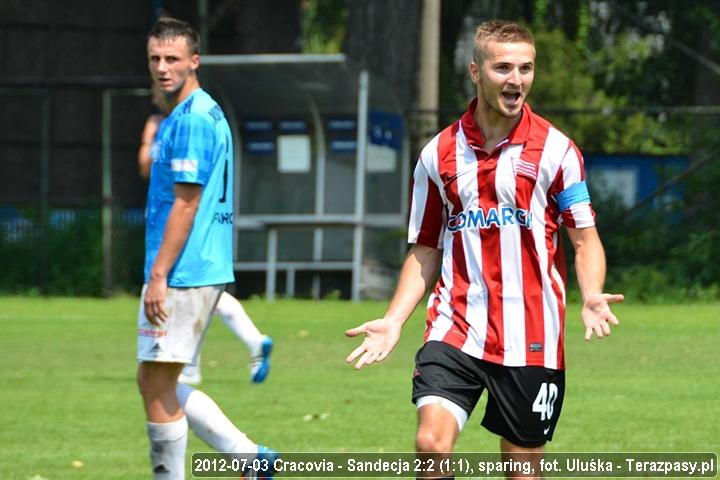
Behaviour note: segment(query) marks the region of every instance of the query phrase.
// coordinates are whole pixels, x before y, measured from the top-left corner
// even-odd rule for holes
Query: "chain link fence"
[[[115,85],[108,83],[67,85],[62,89],[47,87],[1,87],[0,94],[6,113],[0,121],[0,292],[70,295],[108,295],[121,292],[137,293],[141,285],[144,250],[144,209],[147,184],[138,177],[136,156],[142,125],[152,110],[143,85]],[[718,211],[712,178],[719,178],[717,156],[720,144],[715,134],[720,128],[720,111],[707,108],[682,110],[597,112],[576,111],[540,112],[557,123],[589,125],[588,117],[611,124],[619,117],[640,114],[669,126],[674,133],[665,138],[682,146],[673,153],[687,160],[686,169],[663,169],[661,165],[668,155],[647,154],[647,159],[655,156],[653,188],[637,195],[632,205],[614,198],[595,198],[600,232],[606,246],[609,265],[609,283],[625,283],[648,287],[635,296],[650,299],[648,292],[678,288],[687,295],[718,283],[718,273],[713,268],[718,253]],[[624,187],[610,177],[590,179],[592,189],[612,192]],[[649,131],[649,125],[638,119],[646,134],[662,140],[663,130]],[[585,149],[591,171],[597,148]],[[415,138],[429,135],[418,126],[413,132]],[[616,135],[617,129],[607,129],[603,136]],[[67,116],[68,105],[73,105],[72,116]]]
[[[0,97],[7,109],[0,122],[0,261],[3,274],[0,278],[0,292],[70,295],[99,295],[120,292],[137,292],[142,282],[145,192],[148,185],[137,174],[137,149],[144,120],[151,111],[146,89],[119,88],[109,85],[76,84],[30,88],[22,87],[2,87]],[[73,104],[73,111],[68,113],[67,106]]]

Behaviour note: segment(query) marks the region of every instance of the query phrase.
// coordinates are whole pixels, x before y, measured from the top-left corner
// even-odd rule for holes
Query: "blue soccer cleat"
[[[260,354],[252,358],[250,365],[250,377],[252,383],[263,383],[269,373],[270,367],[270,357],[273,347],[273,342],[271,338],[265,335],[261,344],[261,350]]]
[[[257,447],[258,451],[256,458],[260,462],[253,462],[253,464],[259,464],[259,469],[255,470],[251,467],[245,471],[241,478],[248,480],[273,480],[275,471],[274,466],[276,460],[280,457],[278,452],[270,448],[259,444]]]

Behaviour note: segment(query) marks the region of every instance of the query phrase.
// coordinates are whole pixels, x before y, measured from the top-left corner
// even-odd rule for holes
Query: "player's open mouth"
[[[521,97],[521,93],[519,92],[502,92],[501,95],[506,102],[510,104],[515,104],[519,101]]]

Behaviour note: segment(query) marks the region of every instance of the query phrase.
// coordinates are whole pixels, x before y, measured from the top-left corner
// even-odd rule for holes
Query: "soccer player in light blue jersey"
[[[246,345],[250,353],[250,382],[255,383],[263,383],[269,374],[270,366],[270,358],[274,344],[270,337],[261,333],[255,325],[239,301],[227,292],[224,291],[216,305],[214,313],[222,319],[223,323],[239,339]],[[152,148],[161,123],[166,119],[170,112],[167,106],[163,92],[157,87],[152,87],[152,104],[157,108],[158,113],[148,116],[141,137],[141,144],[138,151],[138,170],[141,177],[147,180],[150,176],[150,167],[152,163]],[[195,360],[183,368],[179,381],[188,385],[196,385],[202,382],[199,353]]]
[[[197,75],[200,60],[199,35],[186,23],[172,18],[161,18],[149,33],[147,45],[149,70],[155,87],[163,93],[170,113],[160,124],[154,145],[147,205],[145,279],[138,318],[138,383],[146,412],[153,479],[184,480],[188,425],[217,451],[257,454],[261,458],[273,458],[276,453],[251,441],[230,422],[220,409],[207,395],[186,385],[178,385],[178,377],[184,365],[192,362],[198,353],[207,325],[226,284],[233,281],[232,256],[232,205],[233,153],[230,129],[221,108],[200,86]]]

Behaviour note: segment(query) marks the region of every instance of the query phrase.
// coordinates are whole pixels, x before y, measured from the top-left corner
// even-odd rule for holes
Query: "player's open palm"
[[[365,365],[383,361],[390,353],[394,348],[400,337],[401,326],[396,323],[383,318],[364,323],[358,327],[350,329],[345,332],[347,336],[354,337],[365,333],[365,337],[361,345],[351,352],[346,358],[346,362],[350,363],[359,357],[359,359],[355,365],[355,369],[360,369]]]
[[[615,325],[619,325],[619,321],[615,315],[611,311],[609,304],[622,302],[625,297],[621,294],[611,294],[601,293],[588,296],[581,310],[581,316],[585,329],[585,340],[589,341],[594,333],[598,339],[611,334],[610,324]]]

